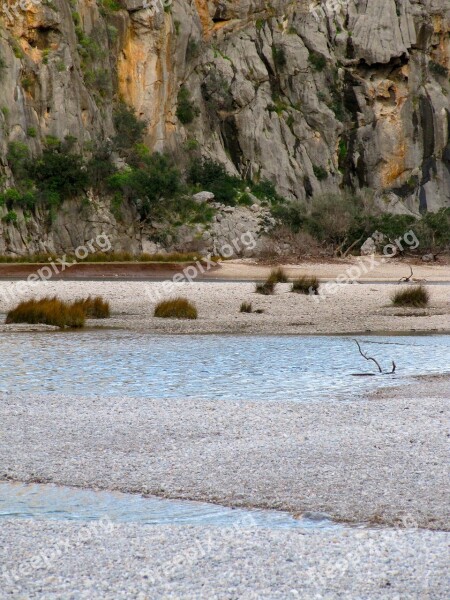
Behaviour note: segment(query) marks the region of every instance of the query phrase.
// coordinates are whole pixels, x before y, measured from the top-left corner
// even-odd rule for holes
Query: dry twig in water
[[[377,361],[377,360],[372,357],[367,356],[362,350],[360,345],[358,341],[355,339],[354,340],[358,347],[358,349],[362,357],[368,361],[371,361],[375,363],[378,368],[380,373],[384,373],[380,365]],[[390,373],[387,374],[392,374],[394,373],[396,369],[396,365],[394,361],[392,361],[392,369]]]

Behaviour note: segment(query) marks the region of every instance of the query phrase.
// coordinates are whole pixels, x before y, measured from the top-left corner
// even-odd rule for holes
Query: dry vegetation
[[[159,302],[155,307],[154,316],[161,318],[192,319],[197,319],[198,314],[196,306],[187,299],[182,297],[179,297]]]
[[[428,306],[430,297],[429,293],[426,287],[422,285],[404,288],[395,292],[392,297],[392,302],[394,306],[401,307],[406,307],[423,308]]]
[[[275,283],[272,281],[268,280],[264,282],[259,282],[255,284],[255,293],[258,293],[264,295],[273,295],[275,292]]]
[[[38,300],[34,299],[22,302],[15,308],[7,313],[6,324],[15,323],[42,324],[56,326],[62,328],[79,328],[84,326],[85,322],[85,313],[80,305],[63,302],[55,297],[53,298],[45,298]]]
[[[240,312],[243,313],[252,313],[253,311],[252,303],[250,302],[242,302],[240,308]]]
[[[47,297],[39,300],[33,299],[21,302],[18,306],[8,312],[6,319],[6,324],[16,323],[37,324],[43,324],[55,326],[62,328],[79,328],[84,326],[86,318],[108,318],[110,315],[110,304],[101,297],[90,297],[72,302],[66,302],[54,297]]]
[[[110,317],[110,304],[101,297],[90,297],[73,302],[73,306],[79,306],[83,311],[86,317],[89,318],[104,319]]]
[[[288,277],[285,271],[282,267],[277,267],[279,268],[272,269],[272,270],[267,280],[267,282],[271,282],[275,284],[280,283],[287,283],[288,281]]]
[[[310,295],[317,295],[319,292],[320,283],[317,277],[313,276],[304,276],[295,280],[292,284],[291,291],[295,293],[298,293]]]
[[[193,262],[201,258],[199,254],[193,253],[175,253],[148,254],[144,253],[136,255],[126,252],[97,252],[88,255],[85,259],[79,259],[74,256],[67,256],[68,262],[95,263],[109,263],[134,262],[139,263],[144,262],[174,263]],[[0,256],[0,263],[48,264],[49,260],[58,260],[57,255],[50,256],[47,254],[34,254],[36,255],[18,256]],[[218,260],[216,257],[212,260]]]

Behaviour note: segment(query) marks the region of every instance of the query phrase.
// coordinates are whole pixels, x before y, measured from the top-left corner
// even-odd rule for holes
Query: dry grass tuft
[[[273,295],[275,291],[275,283],[272,281],[266,280],[268,281],[263,282],[259,282],[255,284],[255,293],[258,293],[264,295]]]
[[[243,313],[252,313],[253,311],[252,303],[250,302],[242,302],[240,308],[240,312]]]
[[[191,319],[197,319],[198,314],[195,305],[185,298],[181,297],[178,297],[173,299],[162,301],[157,304],[155,308],[154,315],[155,317],[164,318]]]
[[[73,302],[73,306],[77,306],[81,308],[87,318],[105,319],[110,317],[110,306],[109,302],[104,300],[101,296],[95,297],[88,296],[87,298]]]
[[[422,285],[404,288],[400,290],[395,291],[391,299],[394,306],[422,308],[428,306],[430,298],[427,288]]]
[[[317,277],[313,276],[303,276],[294,281],[290,290],[295,293],[299,293],[309,295],[318,295],[319,291],[320,283]]]
[[[80,328],[84,326],[85,322],[85,314],[82,308],[74,304],[63,302],[55,297],[38,300],[34,299],[22,302],[15,308],[7,313],[6,324],[15,323],[42,324],[51,325],[61,327]]]
[[[279,268],[272,269],[272,270],[267,280],[269,282],[271,282],[275,284],[278,283],[287,283],[288,281],[288,277],[285,271],[282,267],[277,267]]]

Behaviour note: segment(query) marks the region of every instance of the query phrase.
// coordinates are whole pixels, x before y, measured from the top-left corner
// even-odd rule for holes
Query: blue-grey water
[[[286,512],[254,509],[235,509],[201,502],[181,501],[164,499],[117,492],[86,490],[48,484],[26,484],[7,482],[0,482],[0,527],[2,518],[28,518],[75,521],[79,522],[106,519],[112,522],[122,522],[139,523],[147,525],[206,525],[232,527],[236,526],[250,528],[256,527],[274,529],[299,528],[341,528],[342,526],[319,514],[313,514],[298,519]]]
[[[395,376],[355,377],[358,373],[377,373],[376,367],[361,357],[352,338],[344,336],[259,336],[216,335],[200,336],[155,335],[113,330],[92,330],[80,332],[4,333],[0,336],[0,393],[59,393],[88,396],[98,395],[160,398],[164,399],[183,398],[271,400],[345,399],[383,386],[396,385],[413,375],[450,372],[450,336],[439,335],[379,336],[357,336],[363,350],[378,360],[387,371],[391,369],[391,360],[395,361],[397,368]]]

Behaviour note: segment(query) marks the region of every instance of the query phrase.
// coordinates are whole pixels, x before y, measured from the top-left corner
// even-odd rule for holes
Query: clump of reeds
[[[78,305],[65,302],[55,298],[45,298],[38,300],[33,299],[21,302],[13,309],[8,312],[6,319],[6,324],[15,323],[40,324],[52,325],[62,328],[79,328],[84,326],[85,322],[85,314],[82,308]]]
[[[288,281],[288,277],[285,271],[282,267],[277,267],[279,268],[272,269],[272,270],[267,280],[269,282],[273,282],[274,284],[281,283],[287,283]]]
[[[198,314],[196,306],[187,299],[182,297],[177,297],[177,298],[161,301],[156,306],[154,312],[154,317],[165,318],[188,319],[197,319]]]
[[[418,286],[403,288],[394,292],[391,299],[394,306],[409,307],[421,308],[426,307],[429,303],[430,296],[427,288],[422,285],[418,285]]]
[[[79,306],[83,311],[86,317],[89,318],[104,319],[110,317],[110,306],[109,302],[104,300],[101,296],[95,297],[88,296],[87,298],[75,301],[73,304],[75,306]]]
[[[259,282],[255,284],[255,292],[264,295],[270,295],[274,294],[275,290],[275,283],[272,281],[267,280],[264,282]]]
[[[295,293],[299,293],[309,295],[318,295],[319,291],[320,283],[317,277],[313,276],[304,276],[295,280],[292,284],[291,291]]]
[[[243,313],[252,313],[253,311],[252,303],[250,302],[242,302],[240,308],[240,312]]]

